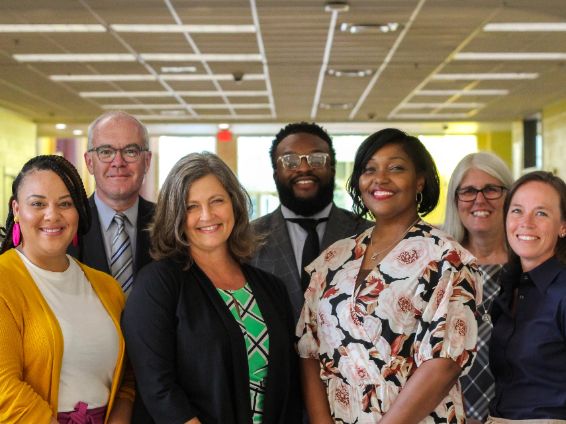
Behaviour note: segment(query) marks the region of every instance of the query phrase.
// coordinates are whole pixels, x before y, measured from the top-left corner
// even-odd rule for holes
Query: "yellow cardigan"
[[[59,383],[63,351],[63,340],[61,331],[57,320],[16,251],[12,248],[0,256],[0,423],[31,423],[38,424],[49,423],[50,419],[57,414]],[[118,284],[111,276],[78,263],[115,324],[119,337],[119,353],[113,377],[111,391],[108,402],[108,412],[112,408],[115,396],[133,399],[133,383],[128,387],[120,388],[125,358],[125,347],[120,325],[120,317],[125,302],[123,294]]]

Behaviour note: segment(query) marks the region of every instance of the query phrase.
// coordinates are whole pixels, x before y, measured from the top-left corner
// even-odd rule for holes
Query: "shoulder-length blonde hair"
[[[188,266],[193,262],[190,253],[190,245],[185,234],[186,212],[186,202],[190,189],[194,182],[208,175],[214,175],[220,182],[229,195],[232,203],[235,223],[232,231],[228,239],[228,247],[231,254],[240,262],[250,259],[256,248],[259,240],[251,228],[248,214],[251,209],[251,201],[248,194],[229,167],[216,155],[207,152],[189,154],[179,160],[170,171],[160,191],[153,220],[149,227],[151,242],[151,248],[150,252],[153,259],[157,260],[169,258],[186,261]]]

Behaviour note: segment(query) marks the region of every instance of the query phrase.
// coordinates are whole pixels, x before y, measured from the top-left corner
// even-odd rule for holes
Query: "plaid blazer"
[[[265,243],[255,254],[250,263],[254,266],[275,275],[284,282],[292,305],[295,323],[298,319],[304,302],[304,294],[301,287],[300,276],[297,268],[296,261],[284,218],[279,207],[273,212],[251,222],[256,232],[267,235]],[[360,219],[352,213],[333,204],[322,241],[321,250],[325,249],[338,240],[359,234],[374,224],[370,221]]]

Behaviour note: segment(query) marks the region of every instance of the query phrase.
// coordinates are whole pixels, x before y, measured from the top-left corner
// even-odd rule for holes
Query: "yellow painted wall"
[[[542,112],[542,129],[543,147],[542,166],[544,170],[553,172],[563,179],[566,179],[566,99],[550,105],[544,108]]]
[[[37,154],[37,145],[36,140],[37,128],[36,124],[20,115],[0,107],[0,175],[2,179],[0,186],[0,226],[4,226],[8,210],[8,204],[11,193],[11,183],[22,167],[24,163]]]
[[[511,169],[513,164],[512,145],[512,133],[509,131],[502,131],[498,132],[477,133],[478,149],[480,151],[488,151],[497,154],[509,167]]]

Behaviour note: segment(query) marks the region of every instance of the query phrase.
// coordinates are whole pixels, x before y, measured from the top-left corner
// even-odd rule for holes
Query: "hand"
[[[201,424],[200,420],[196,417],[186,422],[185,424]]]
[[[51,417],[50,423],[48,424],[59,424],[58,420],[54,417]]]

